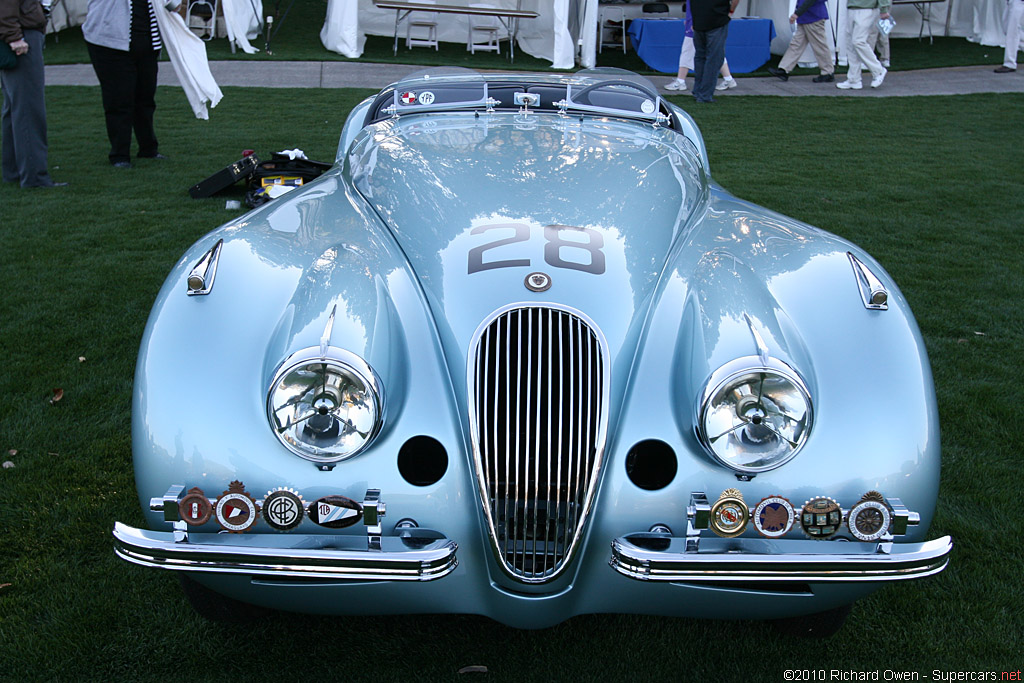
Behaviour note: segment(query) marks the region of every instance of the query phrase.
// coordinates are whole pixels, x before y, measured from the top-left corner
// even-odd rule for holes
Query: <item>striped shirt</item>
[[[162,46],[158,25],[156,20],[155,11],[150,0],[129,0],[131,17],[131,42],[141,44],[145,42],[151,44],[153,50],[160,50]]]

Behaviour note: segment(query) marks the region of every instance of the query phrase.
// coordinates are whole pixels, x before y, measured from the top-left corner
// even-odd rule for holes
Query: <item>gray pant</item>
[[[22,187],[50,186],[54,183],[47,172],[47,132],[45,103],[43,54],[44,34],[36,30],[23,30],[24,38],[29,47],[28,53],[18,57],[18,64],[14,69],[0,71],[0,84],[3,90],[3,102],[0,117],[2,124],[2,178],[6,182],[19,182]]]

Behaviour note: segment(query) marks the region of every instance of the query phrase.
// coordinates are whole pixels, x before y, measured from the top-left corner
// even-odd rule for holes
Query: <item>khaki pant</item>
[[[789,72],[793,70],[808,44],[810,44],[822,75],[834,73],[833,55],[827,44],[825,34],[825,19],[808,24],[797,24],[797,28],[785,53],[779,64],[779,68]]]
[[[875,55],[871,43],[874,39],[880,12],[878,8],[872,9],[848,9],[847,16],[847,50],[849,67],[846,80],[853,83],[861,83],[862,65],[868,69],[874,78],[880,77],[886,71]]]

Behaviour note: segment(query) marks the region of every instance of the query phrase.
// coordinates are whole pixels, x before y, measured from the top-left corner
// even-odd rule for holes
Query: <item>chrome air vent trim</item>
[[[191,271],[187,279],[187,295],[192,296],[209,294],[213,287],[223,243],[223,239],[219,239],[214,245],[196,264]]]
[[[888,292],[881,281],[866,265],[850,252],[846,252],[853,268],[861,298],[865,308],[872,310],[887,310]]]
[[[467,370],[472,446],[480,496],[493,550],[504,572],[521,583],[538,584],[552,581],[567,569],[579,545],[592,504],[603,459],[608,419],[609,371],[607,342],[595,324],[581,312],[561,305],[516,303],[493,312],[478,328],[472,342]]]

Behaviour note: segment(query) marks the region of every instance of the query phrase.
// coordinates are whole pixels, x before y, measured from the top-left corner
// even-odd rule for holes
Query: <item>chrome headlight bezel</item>
[[[269,426],[280,443],[293,454],[315,463],[326,464],[339,462],[354,457],[368,448],[379,433],[383,424],[384,412],[384,397],[382,384],[378,376],[366,362],[354,353],[334,347],[323,350],[319,347],[312,347],[295,352],[284,360],[275,372],[266,394],[265,407]],[[361,388],[361,392],[366,394],[372,411],[373,422],[358,445],[350,448],[335,447],[320,447],[289,435],[288,428],[280,429],[277,414],[286,406],[286,402],[275,409],[275,397],[283,380],[305,367],[324,366],[320,369],[326,375],[328,371],[354,379]],[[332,408],[323,415],[334,415],[336,408]],[[293,422],[292,427],[299,423]]]
[[[699,399],[695,425],[698,439],[713,459],[722,465],[739,473],[755,474],[776,469],[792,460],[803,448],[812,430],[814,415],[812,398],[806,383],[797,371],[781,360],[763,356],[747,356],[727,363],[712,373],[704,386]],[[804,405],[803,416],[792,416],[772,411],[765,412],[784,416],[799,423],[799,430],[794,439],[782,435],[767,427],[763,427],[790,445],[788,449],[771,458],[770,462],[758,465],[744,464],[728,458],[712,441],[713,435],[708,433],[709,410],[713,408],[713,402],[730,388],[737,388],[749,383],[751,375],[761,375],[760,381],[762,390],[766,375],[788,383],[797,391]],[[738,425],[728,432],[739,430]],[[759,406],[764,409],[763,399]]]

